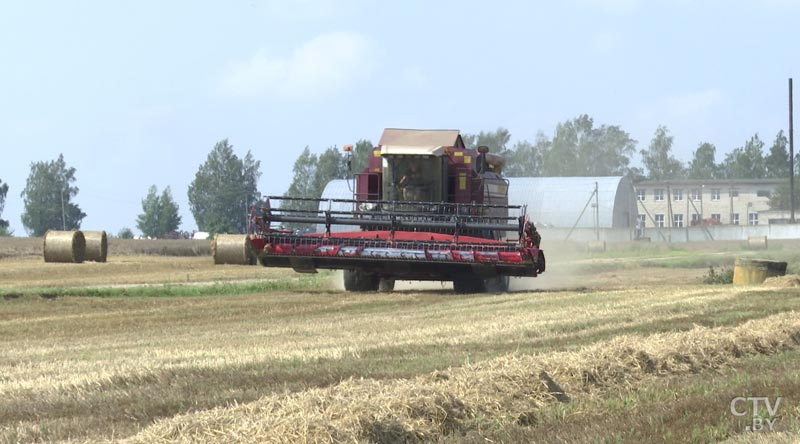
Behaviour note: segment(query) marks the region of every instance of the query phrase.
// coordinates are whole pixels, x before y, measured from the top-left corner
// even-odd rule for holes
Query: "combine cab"
[[[545,271],[545,256],[539,248],[540,237],[525,213],[525,207],[507,205],[508,182],[501,175],[504,159],[489,152],[488,148],[466,149],[458,131],[387,129],[370,157],[368,168],[355,175],[353,199],[306,199],[270,196],[253,217],[257,231],[250,239],[262,265],[272,267],[289,267],[298,272],[314,272],[318,269],[344,269],[344,285],[347,291],[392,290],[395,280],[453,281],[455,292],[465,293],[507,290],[509,276],[535,276]],[[272,227],[288,223],[315,224],[324,228],[323,232],[301,235]],[[281,209],[298,206],[284,203],[297,200],[315,201],[317,210],[308,211]]]

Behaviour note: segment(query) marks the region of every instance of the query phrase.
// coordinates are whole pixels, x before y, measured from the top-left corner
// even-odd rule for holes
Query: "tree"
[[[759,179],[764,178],[766,173],[763,152],[764,143],[760,139],[756,133],[743,147],[738,147],[728,153],[722,166],[725,178],[732,179]]]
[[[788,176],[789,170],[789,154],[787,149],[788,143],[787,139],[782,130],[777,134],[772,146],[771,146],[769,155],[764,160],[766,178],[784,178]]]
[[[1,217],[4,207],[5,201],[9,187],[8,188],[8,184],[4,184],[0,179],[0,215]],[[12,234],[9,228],[9,222],[0,218],[0,236],[9,236]]]
[[[629,169],[630,156],[635,152],[636,141],[618,126],[603,125],[598,128],[594,128],[594,123],[592,118],[585,114],[565,122],[558,124],[553,138],[542,155],[542,174],[546,176],[595,176],[620,175],[628,173]]]
[[[368,167],[370,157],[373,153],[374,147],[371,141],[363,139],[361,139],[354,146],[351,169],[353,173],[360,173],[364,171],[364,169]]]
[[[143,213],[137,217],[137,228],[141,231],[143,236],[157,238],[163,238],[169,233],[176,231],[180,225],[181,219],[178,213],[179,209],[171,195],[171,191],[169,186],[165,188],[159,197],[157,193],[157,187],[154,185],[149,188],[147,196],[142,201],[142,205]]]
[[[347,178],[349,173],[347,168],[345,156],[342,151],[338,149],[334,146],[327,149],[317,157],[316,171],[313,177],[313,191],[311,197],[317,198],[321,197],[325,187],[331,180],[338,179],[343,179]]]
[[[121,239],[133,239],[134,237],[133,231],[130,228],[124,227],[118,231],[117,237]]]
[[[652,180],[680,179],[685,176],[685,171],[681,162],[672,156],[671,151],[674,137],[669,134],[669,130],[664,126],[660,125],[656,130],[654,136],[649,145],[648,149],[639,151],[643,158],[643,163],[647,171],[648,177]]]
[[[462,135],[462,139],[467,147],[472,147],[487,146],[494,152],[499,153],[506,150],[511,137],[510,132],[505,128],[499,127],[494,131],[481,131],[478,135],[468,134]]]
[[[26,185],[20,196],[24,199],[24,211],[22,217],[22,223],[28,233],[34,236],[43,236],[48,229],[79,229],[82,221],[86,214],[82,212],[79,206],[71,201],[77,196],[79,190],[75,185],[75,168],[68,168],[61,153],[56,161],[31,163],[31,170]]]
[[[689,166],[688,175],[688,179],[717,179],[719,174],[719,169],[715,161],[715,157],[716,147],[710,143],[701,143],[693,154],[693,158],[690,162]]]
[[[790,203],[791,197],[789,182],[788,180],[776,187],[770,198],[770,208],[774,210],[790,210],[791,208]],[[794,187],[794,200],[795,204],[794,206],[796,210],[800,210],[800,182],[795,180]]]
[[[508,177],[521,177],[540,176],[542,171],[542,155],[550,148],[550,140],[542,133],[538,133],[536,137],[536,142],[532,144],[525,140],[515,143],[512,148],[501,153],[508,160],[503,174]]]
[[[249,219],[249,208],[261,200],[261,195],[256,187],[260,174],[260,162],[254,160],[249,150],[243,159],[236,156],[228,140],[224,139],[216,144],[205,161],[199,168],[188,190],[190,209],[200,231],[214,232],[243,233],[247,230]]]
[[[296,160],[293,166],[293,179],[288,189],[284,194],[285,197],[313,198],[317,197],[317,189],[318,185],[315,179],[317,172],[318,159],[316,155],[311,153],[307,145],[301,154]],[[293,211],[309,212],[313,212],[317,211],[318,207],[317,203],[312,201],[299,201],[285,200],[281,202],[281,208]],[[286,225],[296,228],[309,228],[308,224],[290,223]]]

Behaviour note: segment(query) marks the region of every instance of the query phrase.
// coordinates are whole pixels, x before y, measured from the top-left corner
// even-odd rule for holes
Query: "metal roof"
[[[634,228],[637,211],[635,196],[630,180],[624,177],[529,177],[525,178],[509,178],[509,203],[515,205],[527,205],[527,214],[537,224],[549,227],[571,227],[575,225],[582,228],[593,228],[595,215],[593,194],[597,183],[598,194],[597,199],[599,224],[599,228]]]
[[[631,228],[635,226],[637,211],[636,198],[630,180],[624,177],[529,177],[525,178],[509,178],[509,205],[527,205],[527,212],[535,224],[550,227],[571,227],[577,223],[577,227],[586,228],[594,228],[594,197],[590,202],[597,182],[599,210],[599,227],[604,228]],[[328,183],[322,194],[322,199],[353,199],[353,180],[335,180]],[[353,211],[351,204],[321,202],[320,209],[342,210]]]
[[[403,146],[426,147],[442,147],[447,146],[460,147],[464,147],[459,130],[428,130],[412,129],[386,128],[383,133],[379,142],[379,146]]]
[[[382,155],[413,155],[436,156],[441,156],[445,154],[445,150],[444,146],[410,146],[388,145],[382,145],[380,153]]]

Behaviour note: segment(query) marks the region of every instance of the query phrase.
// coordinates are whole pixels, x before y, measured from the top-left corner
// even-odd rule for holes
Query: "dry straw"
[[[128,440],[135,443],[171,442],[242,443],[435,442],[444,436],[468,431],[478,420],[495,424],[532,422],[542,406],[601,391],[633,386],[637,381],[658,376],[688,374],[722,367],[741,357],[769,353],[800,347],[800,319],[794,311],[747,322],[739,326],[714,328],[698,327],[686,332],[658,334],[646,337],[624,336],[576,351],[536,355],[508,355],[471,366],[440,371],[410,379],[387,380],[351,379],[329,387],[312,389],[296,393],[270,395],[251,403],[189,413],[160,421]]]
[[[85,261],[106,262],[108,253],[108,246],[107,235],[105,231],[83,231],[86,243],[86,250]]]
[[[216,234],[214,240],[212,247],[212,253],[215,264],[251,265],[255,264],[255,257],[248,235],[222,234]]]
[[[81,231],[64,231],[48,230],[44,236],[43,253],[45,262],[72,263],[81,263],[85,260],[86,246],[86,241],[84,235]]]

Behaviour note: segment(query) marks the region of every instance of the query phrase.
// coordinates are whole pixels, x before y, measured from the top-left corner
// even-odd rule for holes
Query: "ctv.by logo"
[[[783,399],[782,397],[775,398],[774,402],[767,397],[735,397],[730,404],[730,410],[733,415],[739,417],[745,417],[750,411],[752,415],[752,420],[751,424],[745,427],[745,431],[751,431],[758,432],[767,430],[774,431],[774,427],[777,421],[777,411]],[[767,415],[760,415],[760,409],[761,405],[765,408]],[[751,409],[746,408],[748,403],[751,404]]]

